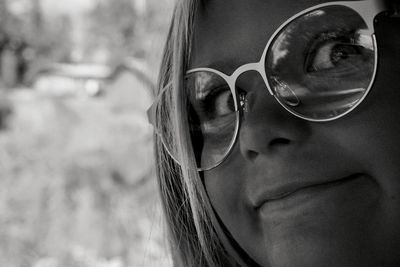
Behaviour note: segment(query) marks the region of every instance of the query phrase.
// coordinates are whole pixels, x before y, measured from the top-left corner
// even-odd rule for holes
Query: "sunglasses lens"
[[[163,121],[153,122],[157,132],[161,138],[161,140],[168,153],[175,161],[179,163],[178,154],[178,141],[176,137],[176,130],[177,128],[176,121],[173,119],[176,105],[173,105],[175,97],[171,85],[163,90],[159,97],[159,102],[156,109],[157,116]]]
[[[337,5],[332,5],[313,10],[295,19],[283,27],[273,40],[267,53],[265,65],[268,82],[277,99],[286,109],[303,118],[319,121],[333,119],[347,113],[360,103],[367,93],[371,85],[375,69],[375,44],[372,35],[373,31],[358,13],[348,7]]]
[[[215,166],[223,160],[229,152],[234,142],[235,137],[237,133],[239,124],[239,114],[237,104],[236,97],[223,77],[213,72],[203,71],[197,71],[189,74],[186,79],[186,94],[188,97],[187,105],[189,126],[191,139],[197,163],[199,169],[206,170]]]

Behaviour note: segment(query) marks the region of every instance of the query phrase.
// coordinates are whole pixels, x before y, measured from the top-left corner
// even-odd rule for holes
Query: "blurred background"
[[[152,150],[152,130],[146,120],[146,110],[151,104],[162,50],[172,11],[173,0],[0,0],[0,266],[15,267],[97,267],[170,266],[163,233],[163,226],[157,193]]]

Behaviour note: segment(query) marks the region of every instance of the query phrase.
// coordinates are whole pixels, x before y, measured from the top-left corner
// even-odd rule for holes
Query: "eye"
[[[190,98],[190,102],[197,117],[199,118],[200,122],[205,123],[217,120],[231,114],[235,112],[235,104],[233,96],[231,91],[228,85],[221,85],[221,86],[199,90],[203,94],[199,94]]]
[[[224,86],[215,88],[208,90],[209,93],[202,100],[197,100],[195,105],[192,106],[194,113],[190,115],[193,124],[194,121],[201,133],[204,135],[213,136],[214,140],[219,141],[223,140],[224,138],[232,133],[232,129],[235,125],[236,115],[234,98],[229,87]]]
[[[370,53],[372,45],[367,41],[371,38],[364,32],[357,29],[331,29],[321,33],[315,34],[308,39],[307,44],[303,52],[304,60],[304,69],[306,73],[315,75],[319,73],[326,75],[344,75],[349,72],[357,72],[364,68],[364,64],[371,60],[371,53]]]
[[[210,112],[211,118],[217,118],[225,116],[230,114],[235,111],[235,106],[233,97],[231,92],[229,88],[220,88],[217,90],[215,90],[209,95],[205,98],[207,108]]]
[[[335,40],[326,41],[321,44],[316,45],[309,54],[306,58],[305,67],[307,72],[311,73],[321,71],[337,69],[339,67],[354,67],[359,68],[363,61],[363,54],[362,50],[363,48],[350,42]]]

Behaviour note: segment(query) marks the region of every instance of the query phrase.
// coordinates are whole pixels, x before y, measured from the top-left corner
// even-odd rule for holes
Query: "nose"
[[[248,92],[246,96],[246,109],[243,113],[241,127],[238,139],[241,152],[244,158],[251,161],[255,161],[260,156],[273,156],[277,154],[291,152],[303,144],[311,134],[310,123],[294,116],[284,109],[268,91],[261,77],[251,78],[246,73],[247,78],[246,81]]]

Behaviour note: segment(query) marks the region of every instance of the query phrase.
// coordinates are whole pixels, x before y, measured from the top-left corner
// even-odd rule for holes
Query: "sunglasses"
[[[242,115],[246,112],[246,92],[235,86],[238,76],[249,71],[257,71],[261,76],[268,91],[285,110],[297,117],[312,122],[323,122],[335,120],[346,115],[353,110],[364,100],[371,88],[377,71],[378,53],[374,30],[374,17],[384,9],[377,0],[364,0],[366,1],[331,2],[317,5],[299,12],[284,22],[272,35],[266,45],[260,60],[255,63],[245,64],[239,67],[230,75],[211,68],[197,68],[187,71],[184,83],[185,106],[188,126],[191,143],[195,156],[198,171],[210,170],[218,166],[227,158],[235,143],[239,132]],[[171,86],[166,86],[148,111],[149,120],[154,126],[170,156],[178,163],[180,162],[174,141],[174,133],[168,125],[172,125],[172,110],[167,109],[164,103],[172,101]],[[155,117],[157,113],[164,118],[162,125],[155,125]]]

